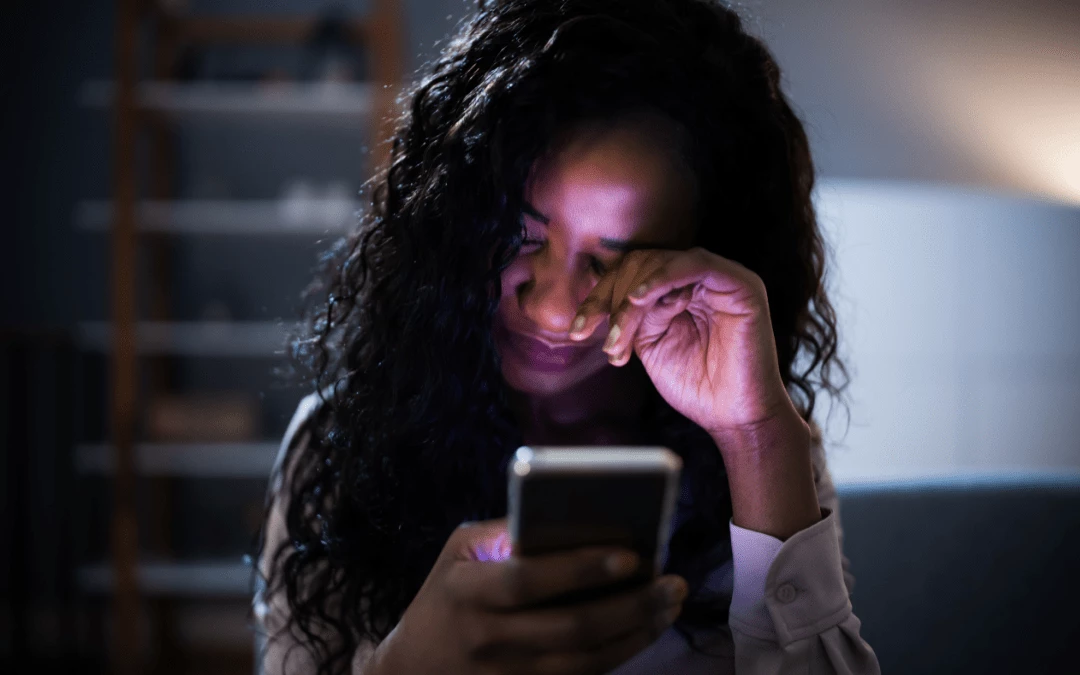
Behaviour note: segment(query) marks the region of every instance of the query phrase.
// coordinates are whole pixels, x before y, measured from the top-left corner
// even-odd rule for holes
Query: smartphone
[[[666,447],[616,446],[522,446],[516,452],[508,468],[508,525],[513,555],[528,556],[592,545],[616,545],[636,551],[642,563],[632,576],[603,587],[563,595],[546,604],[556,605],[593,599],[649,583],[663,569],[667,556],[672,523],[679,491],[682,460],[676,453]]]

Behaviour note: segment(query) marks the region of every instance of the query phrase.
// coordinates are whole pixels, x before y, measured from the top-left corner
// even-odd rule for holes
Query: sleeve
[[[289,472],[285,461],[291,448],[297,453],[302,453],[310,440],[310,431],[305,424],[319,402],[318,394],[311,394],[302,400],[283,438],[273,471],[268,495],[271,505],[265,527],[265,544],[259,561],[253,605],[253,613],[256,623],[256,674],[261,675],[309,675],[316,672],[316,664],[302,640],[303,635],[289,625],[290,608],[282,590],[266,586],[274,554],[288,538],[285,517],[288,496]],[[375,649],[375,643],[363,641],[354,656],[351,670],[354,675],[361,675],[367,662]]]
[[[783,541],[771,536],[730,524],[734,577],[729,622],[735,647],[735,672],[759,674],[811,673],[855,675],[880,674],[880,668],[874,651],[860,636],[861,623],[853,612],[850,597],[854,584],[848,559],[843,555],[838,498],[827,467],[819,434],[815,433],[813,459],[818,497],[823,517],[820,521]]]

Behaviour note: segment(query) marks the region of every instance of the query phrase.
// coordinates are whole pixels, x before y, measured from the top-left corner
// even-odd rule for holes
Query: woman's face
[[[523,219],[527,237],[518,257],[503,273],[500,305],[495,327],[495,340],[502,358],[504,379],[513,388],[528,394],[543,396],[561,393],[611,365],[601,348],[609,327],[606,319],[585,342],[572,342],[568,334],[576,311],[603,274],[617,264],[626,251],[636,248],[690,248],[693,240],[694,181],[675,151],[672,127],[662,118],[638,118],[617,125],[579,127],[556,151],[534,162],[524,193],[526,207]]]

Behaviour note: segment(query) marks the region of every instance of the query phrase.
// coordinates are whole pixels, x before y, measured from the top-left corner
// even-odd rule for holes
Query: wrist
[[[732,521],[737,526],[771,535],[782,540],[820,520],[820,509],[817,499],[811,455],[811,430],[792,405],[790,409],[753,425],[710,433],[724,460],[732,502]]]
[[[809,425],[803,419],[789,399],[785,398],[784,402],[778,405],[759,421],[735,427],[712,429],[708,432],[716,444],[719,451],[726,461],[741,455],[757,454],[762,455],[775,455],[779,453],[809,451],[811,433]]]

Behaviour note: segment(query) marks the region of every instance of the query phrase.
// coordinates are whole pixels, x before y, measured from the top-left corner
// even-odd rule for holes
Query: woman
[[[823,287],[824,253],[810,198],[813,171],[805,133],[780,90],[777,64],[730,10],[707,0],[511,0],[483,4],[413,89],[393,140],[390,168],[377,179],[361,226],[326,261],[307,334],[295,342],[296,355],[315,377],[285,437],[270,495],[259,566],[266,583],[255,603],[267,637],[262,668],[269,673],[877,673],[877,661],[852,613],[834,493],[812,417],[818,390],[838,394],[835,317]],[[506,463],[520,444],[609,444],[667,445],[684,457],[684,483],[666,568],[654,586],[564,608],[533,608],[545,598],[618,578],[602,546],[527,559],[508,556],[505,546]]]

